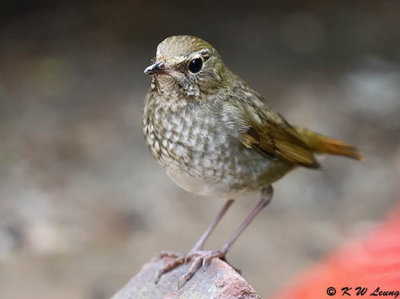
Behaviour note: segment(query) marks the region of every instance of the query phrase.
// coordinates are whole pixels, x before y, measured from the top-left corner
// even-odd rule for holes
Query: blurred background
[[[141,129],[143,103],[150,81],[142,72],[154,55],[157,44],[169,35],[184,34],[198,35],[215,46],[231,69],[242,76],[291,122],[352,143],[362,150],[365,160],[361,163],[336,157],[322,158],[323,169],[319,171],[300,169],[289,174],[275,185],[275,198],[240,238],[227,257],[264,298],[279,288],[284,288],[297,273],[324,256],[343,242],[368,233],[395,205],[399,197],[400,157],[400,1],[237,1],[229,4],[216,1],[107,1],[5,1],[0,2],[0,298],[7,298],[80,298],[107,299],[161,249],[181,251],[189,250],[223,204],[221,200],[196,197],[176,187],[152,158],[146,147]],[[235,204],[207,244],[207,248],[218,249],[254,206],[258,199],[250,199]]]

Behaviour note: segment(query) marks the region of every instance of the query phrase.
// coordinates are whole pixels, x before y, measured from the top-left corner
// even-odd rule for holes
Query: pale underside
[[[188,101],[175,101],[172,97],[164,98],[151,93],[146,101],[143,127],[147,142],[153,155],[174,182],[187,191],[203,196],[235,199],[246,198],[259,191],[277,180],[293,168],[293,166],[273,158],[270,159],[250,148],[246,148],[241,142],[239,136],[247,129],[237,120],[231,107],[225,99],[217,100],[200,104]],[[263,107],[264,103],[260,100],[258,104]],[[170,105],[165,105],[167,101]]]

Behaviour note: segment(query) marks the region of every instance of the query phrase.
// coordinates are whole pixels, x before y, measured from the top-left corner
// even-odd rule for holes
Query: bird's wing
[[[237,107],[241,116],[241,121],[246,129],[242,133],[239,138],[242,144],[248,148],[252,148],[263,155],[271,159],[277,159],[295,165],[299,165],[310,168],[319,168],[319,165],[313,154],[313,152],[302,140],[295,129],[280,115],[268,109],[261,109],[252,106],[247,103],[243,103]]]

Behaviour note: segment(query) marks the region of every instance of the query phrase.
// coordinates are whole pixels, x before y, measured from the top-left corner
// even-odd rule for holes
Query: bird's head
[[[156,56],[155,63],[146,68],[144,72],[149,75],[152,75],[156,88],[162,92],[171,93],[191,97],[198,98],[204,95],[214,94],[224,83],[224,77],[226,69],[217,51],[207,42],[197,37],[184,35],[172,36],[167,38],[158,45]]]

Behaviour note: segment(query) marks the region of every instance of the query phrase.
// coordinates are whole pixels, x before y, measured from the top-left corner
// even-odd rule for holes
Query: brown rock
[[[205,298],[210,299],[214,298],[223,299],[231,298],[250,299],[257,299],[261,298],[247,281],[229,265],[225,262],[219,259],[214,259],[207,265],[199,269],[189,281],[178,290],[178,284],[179,278],[188,270],[190,263],[179,267],[174,270],[169,272],[162,276],[158,284],[155,284],[155,275],[158,269],[165,263],[170,260],[166,258],[162,259],[157,258],[153,258],[150,262],[144,265],[139,273],[135,276],[121,289],[111,299],[119,299],[148,298],[155,299],[160,298],[164,299],[177,298]]]

